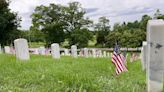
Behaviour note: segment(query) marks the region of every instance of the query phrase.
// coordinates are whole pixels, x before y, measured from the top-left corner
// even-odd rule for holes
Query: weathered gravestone
[[[40,49],[36,48],[35,47],[33,55],[34,54],[39,55],[39,50]]]
[[[46,54],[46,50],[45,47],[40,47],[39,50],[39,54],[41,55],[45,55]]]
[[[92,57],[92,53],[91,50],[88,50],[88,57]]]
[[[147,42],[145,40],[142,45],[143,45],[141,49],[141,55],[142,53],[141,58],[142,66],[142,70],[146,70],[146,65],[147,65],[146,61],[147,63],[146,57],[147,59]]]
[[[140,54],[138,53],[133,52],[132,54],[131,52],[130,62],[132,62],[136,61],[140,59]]]
[[[110,57],[110,53],[108,51],[107,53],[107,57]]]
[[[71,48],[71,53],[74,58],[77,58],[77,46],[76,45],[72,45]]]
[[[150,20],[148,21],[147,30],[147,39],[148,51],[147,62],[148,60],[148,65],[147,69],[148,69],[147,75],[148,79],[148,92],[163,92],[163,70],[164,55],[163,57],[164,53],[164,21],[162,20]]]
[[[87,59],[88,55],[88,48],[84,48],[84,57],[86,57]]]
[[[83,57],[84,55],[84,50],[82,48],[79,52],[79,56]]]
[[[92,52],[93,58],[96,58],[96,49],[92,49]]]
[[[29,60],[30,58],[29,52],[28,43],[26,39],[21,38],[19,39],[14,40],[15,51],[16,53],[16,58],[20,60]]]
[[[9,46],[5,46],[4,49],[5,53],[7,54],[11,54],[10,49],[10,47]]]
[[[99,50],[99,57],[103,57],[102,52],[102,50]]]
[[[107,55],[106,51],[103,51],[103,57],[106,57]]]
[[[53,43],[51,46],[51,53],[53,58],[56,59],[60,59],[60,48],[58,43]]]
[[[64,52],[67,57],[69,54],[69,50],[68,49],[64,49]]]

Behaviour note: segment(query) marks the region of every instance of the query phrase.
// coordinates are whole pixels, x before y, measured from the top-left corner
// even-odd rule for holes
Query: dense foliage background
[[[8,8],[9,4],[9,0],[0,0],[0,35],[1,39],[0,40],[0,44],[3,46],[12,44],[13,40],[21,37],[26,38],[29,42],[29,44],[36,43],[42,43],[46,46],[50,46],[50,44],[54,43],[58,43],[63,47],[69,47],[74,44],[75,46],[76,44],[79,48],[86,47],[91,47],[90,42],[92,45],[92,47],[113,47],[116,40],[118,40],[121,46],[124,47],[138,47],[142,46],[142,41],[146,41],[146,27],[148,20],[155,18],[160,19],[164,19],[164,15],[160,13],[160,10],[157,10],[154,15],[153,18],[151,16],[147,15],[143,15],[141,19],[142,20],[137,20],[133,22],[131,22],[115,23],[113,27],[111,27],[110,23],[110,19],[106,18],[108,17],[103,16],[98,19],[98,23],[96,23],[88,18],[89,17],[85,17],[86,12],[79,2],[70,2],[67,6],[56,4],[50,4],[49,6],[45,6],[41,5],[36,7],[35,10],[31,16],[32,20],[32,25],[29,30],[18,30],[18,27],[20,27],[19,23],[21,22],[21,18],[17,17],[17,13],[11,12],[12,11]]]

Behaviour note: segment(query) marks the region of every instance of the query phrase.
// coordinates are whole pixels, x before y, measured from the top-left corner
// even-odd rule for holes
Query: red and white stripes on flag
[[[121,72],[128,71],[125,65],[126,59],[122,54],[117,54],[114,50],[112,57],[112,63],[116,66],[115,70],[117,75],[119,75]]]

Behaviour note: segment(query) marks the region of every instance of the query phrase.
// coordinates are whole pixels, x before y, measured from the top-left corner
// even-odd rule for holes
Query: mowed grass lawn
[[[0,54],[0,92],[145,92],[146,90],[146,73],[142,71],[141,65],[140,61],[132,63],[128,62],[128,67],[129,71],[118,76],[115,75],[115,70],[110,58],[78,58],[66,57],[61,57],[61,59],[57,60],[51,58],[51,56],[39,56],[33,55],[31,56],[31,60],[27,62],[23,62],[16,60],[15,56],[3,54]]]

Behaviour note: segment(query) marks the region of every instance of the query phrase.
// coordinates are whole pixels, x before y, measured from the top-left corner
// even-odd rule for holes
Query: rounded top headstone
[[[59,44],[58,43],[55,43],[51,44],[51,46],[59,46]]]
[[[27,41],[27,40],[23,38],[19,38],[19,39],[14,40],[14,42],[21,41]]]
[[[72,45],[71,48],[72,49],[77,49],[77,46],[76,45]]]
[[[163,26],[164,25],[164,21],[161,19],[158,19],[154,20],[149,20],[148,23],[149,26],[161,26],[162,25]]]
[[[71,47],[76,47],[76,45],[72,45]]]
[[[142,42],[143,46],[148,44],[147,43],[146,41],[143,41],[143,44]]]
[[[84,48],[84,50],[89,50],[86,48]]]
[[[15,40],[14,39],[14,43],[16,54],[17,59],[24,60],[29,60],[30,58],[29,53],[28,44],[27,40],[23,38],[20,38]]]

